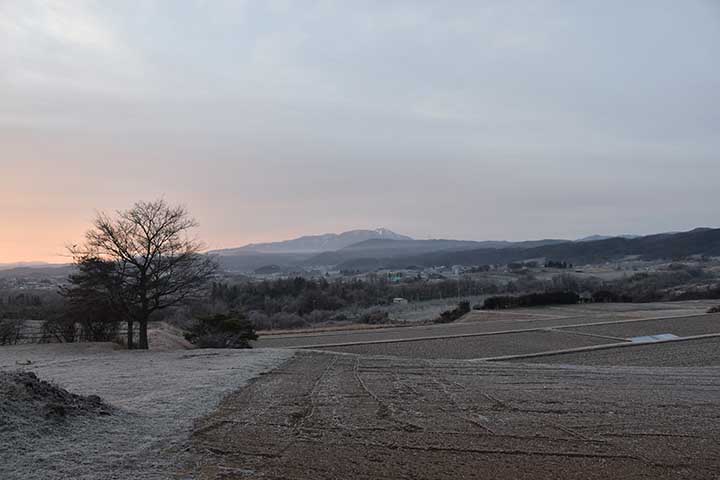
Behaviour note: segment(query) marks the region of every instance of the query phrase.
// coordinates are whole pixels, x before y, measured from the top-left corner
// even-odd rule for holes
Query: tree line
[[[309,279],[298,277],[285,279],[267,280],[259,282],[245,282],[232,285],[222,282],[213,282],[211,289],[211,300],[225,303],[229,309],[239,309],[248,312],[255,311],[270,315],[282,312],[304,316],[318,310],[325,311],[336,311],[351,307],[368,307],[391,304],[393,299],[399,297],[414,301],[418,301],[474,295],[493,294],[501,290],[500,286],[487,280],[461,279],[449,279],[430,281],[412,278],[396,283],[380,277],[363,280],[355,279],[351,280],[341,279],[330,281],[323,279]]]

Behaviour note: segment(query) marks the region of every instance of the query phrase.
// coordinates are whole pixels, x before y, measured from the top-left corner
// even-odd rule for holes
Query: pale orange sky
[[[717,186],[720,182],[720,62],[720,5],[705,0],[610,0],[592,3],[555,1],[483,2],[460,0],[449,2],[204,2],[127,0],[122,2],[3,0],[0,5],[0,262],[64,260],[65,245],[80,241],[96,210],[128,209],[135,201],[159,198],[185,204],[201,225],[197,233],[210,249],[358,228],[383,227],[418,238],[502,239],[575,238],[593,234],[649,233],[717,225]]]

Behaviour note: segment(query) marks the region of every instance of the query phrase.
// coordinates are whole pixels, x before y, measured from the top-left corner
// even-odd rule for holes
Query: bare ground
[[[39,427],[29,422],[10,435],[0,429],[0,479],[237,479],[256,478],[311,479],[606,478],[720,478],[720,367],[717,338],[638,346],[526,359],[522,363],[451,360],[446,358],[479,358],[488,352],[511,354],[614,341],[610,336],[639,333],[717,331],[717,316],[710,315],[590,327],[591,322],[699,313],[702,303],[687,302],[683,305],[644,305],[642,313],[622,304],[551,308],[472,319],[458,324],[302,335],[278,335],[264,340],[269,344],[289,347],[385,340],[391,343],[339,347],[358,350],[366,355],[288,350],[137,352],[115,351],[111,344],[29,345],[0,349],[0,370],[26,370],[80,395],[99,395],[113,407],[113,415],[73,417]],[[405,355],[412,358],[370,356],[366,353]],[[481,335],[506,330],[523,330],[516,333]]]
[[[573,347],[585,347],[613,343],[613,340],[571,334],[560,331],[534,331],[497,335],[442,338],[430,340],[421,340],[408,342],[374,343],[323,348],[324,350],[371,355],[388,355],[432,359],[472,359],[492,357],[507,355],[517,355],[535,353]]]
[[[684,302],[641,304],[596,304],[487,311],[472,311],[458,322],[447,324],[431,324],[396,328],[339,330],[328,332],[300,332],[262,337],[254,344],[259,347],[280,348],[296,348],[335,344],[396,340],[410,338],[462,335],[529,329],[536,329],[607,322],[670,317],[695,316],[700,317],[705,321],[705,313],[710,303],[706,301],[690,301]],[[720,331],[720,321],[715,321],[708,331]],[[660,333],[657,329],[651,328],[649,333]],[[650,322],[641,325],[653,326]]]
[[[113,407],[113,414],[101,416],[70,416],[50,424],[44,421],[28,422],[13,431],[0,430],[0,480],[103,479],[172,479],[178,466],[184,462],[190,433],[195,420],[211,412],[225,395],[240,388],[253,378],[279,365],[292,356],[292,351],[183,350],[172,352],[115,351],[112,344],[56,344],[52,345],[27,345],[0,348],[0,370],[22,370],[34,372],[40,379],[50,381],[75,394],[99,396]]]
[[[217,410],[196,425],[191,444],[192,461],[186,465],[186,475],[204,479],[270,478],[275,479],[436,479],[485,478],[506,479],[645,478],[650,479],[717,478],[720,466],[720,368],[564,367],[560,366],[411,359],[302,352],[290,362],[226,398]]]

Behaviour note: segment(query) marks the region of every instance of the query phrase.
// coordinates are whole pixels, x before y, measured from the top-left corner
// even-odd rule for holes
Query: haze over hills
[[[418,240],[385,229],[367,230],[354,230],[337,234],[311,235],[285,241],[246,245],[242,247],[208,252],[216,257],[222,269],[229,272],[298,272],[316,267],[336,269],[365,271],[381,268],[404,268],[410,266],[471,265],[504,264],[539,259],[563,261],[579,264],[613,261],[632,256],[645,259],[669,259],[697,255],[720,256],[720,229],[698,228],[687,232],[664,233],[639,237],[630,235],[613,237],[597,235],[576,240],[548,239],[519,242],[501,241],[477,241],[442,239]],[[55,265],[38,262],[25,262],[21,264],[0,265],[0,278],[56,276],[71,272],[70,265]]]

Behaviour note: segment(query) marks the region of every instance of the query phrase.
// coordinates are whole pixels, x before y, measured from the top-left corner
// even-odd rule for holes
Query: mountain
[[[303,254],[316,253],[339,250],[354,244],[368,240],[375,239],[404,240],[412,240],[412,238],[391,231],[383,228],[372,230],[352,230],[338,234],[332,233],[306,236],[284,241],[267,243],[251,244],[237,248],[218,250],[209,253],[221,256],[230,256],[248,253],[281,254]]]
[[[687,232],[658,234],[629,239],[617,237],[602,240],[579,242],[568,242],[525,248],[485,248],[446,252],[444,251],[385,259],[353,259],[337,265],[337,269],[401,268],[408,266],[469,265],[503,264],[534,259],[548,259],[566,261],[577,264],[601,263],[633,256],[648,260],[681,258],[696,255],[720,256],[720,229],[699,228]]]

